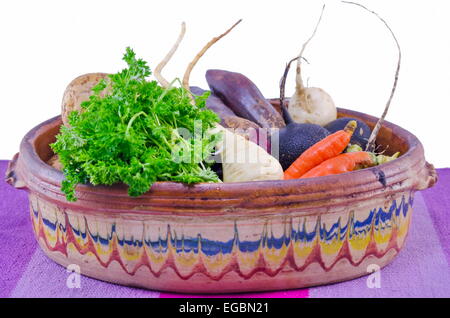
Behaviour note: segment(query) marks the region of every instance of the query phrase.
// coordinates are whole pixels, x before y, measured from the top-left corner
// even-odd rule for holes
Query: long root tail
[[[181,30],[177,40],[171,49],[164,58],[156,67],[154,71],[154,75],[162,87],[167,88],[171,85],[170,84],[162,75],[161,72],[168,62],[172,57],[178,48],[179,45],[184,37],[186,30],[186,26],[185,22],[182,22],[181,26]]]
[[[194,58],[189,64],[184,74],[182,84],[185,89],[189,91],[189,80],[192,69],[194,68],[198,61],[206,52],[209,48],[227,34],[243,20],[241,19],[240,19],[232,26],[225,32],[217,37],[215,37],[206,44]]]
[[[371,152],[375,151],[375,145],[376,139],[380,129],[389,109],[392,100],[397,86],[400,68],[401,62],[401,51],[399,43],[394,33],[390,27],[384,19],[380,17],[377,13],[358,3],[346,1],[341,1],[344,3],[358,6],[369,12],[373,14],[380,20],[382,21],[387,28],[391,34],[396,44],[398,51],[398,60],[393,86],[391,90],[391,93],[387,102],[384,110],[382,115],[379,119],[374,128],[370,136],[366,147],[366,151],[371,151]]]

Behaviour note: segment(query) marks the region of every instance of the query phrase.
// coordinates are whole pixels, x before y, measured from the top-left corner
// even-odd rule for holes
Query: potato
[[[61,108],[62,120],[64,125],[68,127],[68,117],[71,112],[75,110],[80,111],[82,102],[88,100],[91,95],[93,94],[92,89],[101,79],[106,79],[108,75],[107,73],[89,73],[80,76],[71,81],[67,87],[64,93]]]

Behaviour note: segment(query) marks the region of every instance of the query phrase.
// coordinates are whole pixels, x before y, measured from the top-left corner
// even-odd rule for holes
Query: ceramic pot
[[[82,274],[102,280],[120,284],[174,292],[205,293],[226,293],[300,288],[342,281],[368,274],[372,269],[388,265],[404,246],[411,220],[414,192],[428,188],[436,182],[436,173],[433,167],[425,161],[422,145],[414,135],[387,121],[379,133],[378,144],[389,145],[389,152],[401,151],[402,156],[397,160],[375,167],[339,175],[300,180],[186,185],[169,182],[155,183],[148,193],[136,198],[128,197],[125,185],[101,186],[81,185],[77,187],[78,202],[67,202],[60,188],[63,174],[45,163],[52,155],[49,144],[53,142],[61,124],[61,117],[55,117],[39,125],[26,134],[20,146],[20,151],[9,164],[6,179],[12,186],[28,190],[32,227],[41,248],[54,261],[64,266],[75,264],[79,266]],[[339,115],[361,119],[373,127],[377,118],[340,108]]]

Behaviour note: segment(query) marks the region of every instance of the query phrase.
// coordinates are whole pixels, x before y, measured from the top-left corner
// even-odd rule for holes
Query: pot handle
[[[17,165],[19,157],[19,153],[16,153],[13,158],[8,164],[8,165],[5,176],[5,181],[12,186],[18,189],[24,189],[26,188],[26,184],[25,182],[18,173]]]
[[[437,182],[438,178],[437,172],[436,171],[433,165],[427,162],[425,162],[425,164],[423,168],[418,175],[417,182],[415,189],[418,190],[424,190],[430,188]]]

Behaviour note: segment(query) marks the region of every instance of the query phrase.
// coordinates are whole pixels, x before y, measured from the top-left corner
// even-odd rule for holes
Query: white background
[[[0,8],[0,134],[1,138],[0,159],[10,159],[18,149],[20,141],[26,132],[39,123],[59,113],[62,94],[67,84],[78,75],[90,72],[116,72],[125,66],[121,59],[126,46],[130,46],[154,68],[170,48],[178,35],[181,21],[186,21],[187,33],[178,51],[163,73],[169,79],[182,76],[187,65],[205,43],[225,30],[241,17],[244,21],[231,33],[211,48],[200,61],[191,76],[191,84],[206,88],[205,71],[210,68],[220,68],[243,73],[255,82],[266,97],[278,97],[278,83],[286,62],[298,54],[302,44],[310,35],[320,13],[322,1],[264,1],[260,0],[184,1],[47,1],[0,1]],[[450,167],[449,127],[450,105],[450,1],[390,1],[360,0],[366,5],[386,19],[396,34],[402,47],[403,59],[398,88],[387,119],[413,132],[424,143],[427,160],[439,167]],[[397,59],[396,47],[388,31],[380,21],[362,9],[334,1],[324,1],[327,5],[321,26],[304,54],[311,64],[304,66],[304,79],[309,85],[324,88],[333,98],[336,105],[379,116],[382,112],[392,85]],[[287,83],[287,96],[293,94],[293,71]]]

